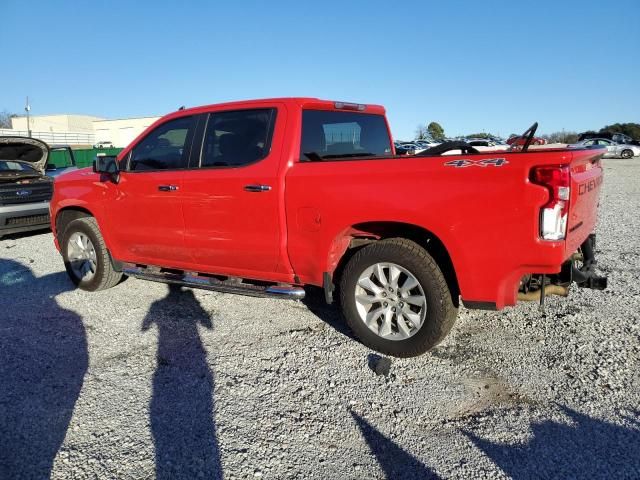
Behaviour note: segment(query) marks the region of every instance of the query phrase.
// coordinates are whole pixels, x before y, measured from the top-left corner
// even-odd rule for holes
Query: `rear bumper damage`
[[[576,256],[575,261],[571,261],[571,276],[570,281],[574,282],[579,286],[583,288],[588,288],[602,290],[606,289],[607,285],[607,277],[597,275],[595,267],[597,263],[595,259],[596,238],[596,234],[591,234],[581,246],[580,252]],[[583,263],[580,268],[576,267],[576,261]]]
[[[567,296],[569,292],[569,286],[574,283],[581,288],[604,290],[607,286],[607,277],[599,275],[596,271],[595,247],[596,243],[596,234],[591,234],[581,245],[578,251],[573,254],[563,265],[559,273],[550,275],[536,274],[529,275],[522,279],[518,295],[518,301],[539,301],[543,306],[545,296],[552,295]]]

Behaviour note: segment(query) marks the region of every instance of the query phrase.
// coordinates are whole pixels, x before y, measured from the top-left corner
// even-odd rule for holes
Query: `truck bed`
[[[398,157],[295,163],[286,174],[286,204],[289,259],[302,283],[322,285],[324,272],[333,272],[338,266],[338,262],[354,237],[375,235],[377,227],[385,222],[417,226],[444,245],[453,265],[462,298],[470,304],[488,304],[498,309],[515,304],[520,278],[529,273],[559,273],[562,264],[591,233],[595,224],[598,199],[603,170],[600,163],[602,150],[580,149],[534,149],[527,152],[486,152],[470,155],[426,157]],[[554,241],[542,240],[539,234],[540,209],[548,201],[549,193],[546,188],[530,181],[532,168],[547,165],[571,165],[571,195],[566,239]]]

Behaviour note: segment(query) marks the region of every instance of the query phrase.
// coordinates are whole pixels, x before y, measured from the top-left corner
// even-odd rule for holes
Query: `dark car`
[[[54,180],[45,174],[46,166],[50,150],[47,144],[37,139],[22,137],[0,137],[0,237],[12,233],[49,228],[49,202],[52,196]]]

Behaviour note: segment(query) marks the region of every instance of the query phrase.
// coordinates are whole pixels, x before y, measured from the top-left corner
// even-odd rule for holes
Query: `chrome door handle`
[[[261,192],[270,191],[272,187],[268,185],[252,184],[253,185],[248,185],[244,186],[244,190],[250,192]]]
[[[178,190],[178,186],[174,185],[159,185],[158,188],[159,191],[168,192],[172,191],[176,191]]]

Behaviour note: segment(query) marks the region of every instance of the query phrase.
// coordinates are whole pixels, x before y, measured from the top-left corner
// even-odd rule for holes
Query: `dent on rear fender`
[[[329,249],[326,265],[326,271],[333,275],[341,258],[343,257],[349,246],[353,237],[353,236],[345,232],[334,239]]]

